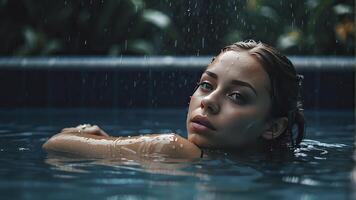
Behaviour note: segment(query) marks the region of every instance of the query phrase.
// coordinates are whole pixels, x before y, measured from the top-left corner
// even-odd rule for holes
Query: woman
[[[188,133],[188,140],[176,134],[162,134],[131,137],[111,137],[97,126],[83,125],[73,128],[67,128],[47,141],[43,146],[45,150],[69,153],[87,157],[102,157],[106,158],[148,156],[158,154],[175,158],[200,158],[203,154],[202,149],[230,148],[270,151],[274,149],[288,149],[296,147],[303,140],[304,130],[304,119],[300,95],[301,81],[302,77],[297,75],[294,67],[290,60],[275,49],[260,42],[249,41],[245,42],[238,42],[222,49],[221,53],[214,59],[203,73],[196,89],[190,101],[186,124]],[[295,124],[297,128],[296,136],[292,136]]]

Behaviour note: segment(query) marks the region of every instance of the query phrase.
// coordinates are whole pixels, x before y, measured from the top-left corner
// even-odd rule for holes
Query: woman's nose
[[[201,102],[201,106],[200,104],[201,109],[202,109],[210,113],[211,114],[215,114],[219,113],[220,107],[216,99],[210,95],[205,97],[204,97]]]

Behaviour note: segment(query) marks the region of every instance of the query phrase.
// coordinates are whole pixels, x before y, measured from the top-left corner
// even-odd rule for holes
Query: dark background
[[[163,0],[64,0],[60,1],[40,0],[0,0],[0,55],[17,56],[29,55],[33,56],[44,55],[144,55],[215,55],[223,47],[231,43],[242,40],[251,39],[260,40],[277,47],[284,53],[290,55],[355,55],[355,40],[354,1],[350,0],[282,0],[278,1],[264,0],[240,0],[236,1],[196,0],[183,1]]]
[[[67,56],[82,57],[89,56],[108,57],[164,55],[177,56],[186,55],[190,56],[217,55],[221,48],[236,41],[251,39],[260,40],[276,47],[286,55],[315,56],[330,56],[354,58],[355,52],[355,16],[354,0],[285,0],[281,1],[261,0],[220,1],[208,0],[175,1],[169,0],[65,0],[61,1],[39,0],[0,0],[0,57],[58,57]],[[18,66],[13,69],[0,65],[0,88],[1,94],[0,107],[136,107],[186,107],[202,68],[173,68],[169,65],[165,70],[134,69],[123,71],[116,69],[108,70],[96,69],[86,70],[85,66],[80,70],[68,68],[64,71],[53,69],[48,63],[48,69],[35,69],[27,68],[23,70]],[[305,106],[309,109],[354,109],[354,67],[341,71],[339,65],[330,70],[325,70],[321,67],[299,72],[305,76],[304,93]]]
[[[0,107],[85,107],[98,108],[102,107],[117,108],[138,108],[187,107],[190,96],[193,92],[196,85],[204,68],[185,68],[184,70],[170,67],[169,69],[161,70],[148,68],[144,69],[120,70],[102,70],[96,69],[88,71],[74,70],[56,71],[58,70],[3,70],[0,74],[0,89],[3,95],[0,102]],[[322,72],[315,70],[299,71],[304,77],[303,101],[305,109],[324,110],[349,110],[354,108],[355,93],[354,70],[346,69],[341,70],[327,70]]]

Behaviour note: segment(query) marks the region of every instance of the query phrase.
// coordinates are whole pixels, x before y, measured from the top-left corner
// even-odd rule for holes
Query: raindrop
[[[175,48],[177,48],[177,40],[175,40],[174,45]]]
[[[190,28],[188,26],[187,32],[189,33],[190,32]]]
[[[127,51],[128,43],[126,39],[125,42],[124,47],[125,51]]]
[[[85,47],[87,44],[87,40],[85,40],[84,43]]]
[[[205,47],[205,38],[203,36],[201,40],[202,44],[202,48],[204,49]]]

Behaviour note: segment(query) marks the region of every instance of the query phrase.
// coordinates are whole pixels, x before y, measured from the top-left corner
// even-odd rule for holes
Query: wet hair
[[[274,48],[261,42],[256,42],[252,40],[242,42],[238,42],[223,48],[221,52],[232,51],[238,52],[245,51],[255,57],[267,73],[271,82],[271,108],[270,117],[274,118],[283,117],[288,117],[288,124],[286,129],[279,137],[269,140],[263,139],[264,146],[270,149],[281,148],[285,147],[293,149],[298,146],[304,137],[305,127],[305,122],[303,110],[302,97],[301,93],[303,76],[297,74],[294,66],[290,60]]]

